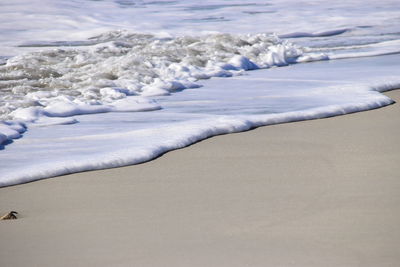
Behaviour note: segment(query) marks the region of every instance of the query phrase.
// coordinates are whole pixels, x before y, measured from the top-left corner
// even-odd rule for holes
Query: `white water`
[[[333,3],[326,1],[250,1],[163,1],[57,1],[16,1],[0,4],[0,65],[0,116],[3,120],[0,125],[0,187],[74,172],[133,164],[149,160],[163,153],[214,135],[245,130],[262,125],[332,116],[381,107],[393,102],[378,92],[400,87],[399,53],[400,49],[400,6],[397,1],[337,1]]]

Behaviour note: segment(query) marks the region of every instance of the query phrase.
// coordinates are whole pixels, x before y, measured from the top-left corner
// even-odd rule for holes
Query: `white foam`
[[[72,100],[62,96],[60,96],[50,99],[45,99],[50,103],[44,107],[35,107],[21,108],[14,111],[9,114],[15,119],[27,122],[35,122],[39,119],[43,119],[42,116],[53,117],[69,117],[77,115],[110,112],[125,112],[148,111],[156,110],[161,108],[156,101],[142,97],[136,96],[131,96],[117,100],[108,105],[89,105],[82,102]]]
[[[25,54],[9,59],[5,65],[0,67],[1,85],[5,93],[0,93],[0,98],[4,105],[0,112],[1,118],[14,119],[33,120],[41,115],[61,117],[115,111],[113,102],[134,95],[151,97],[165,95],[188,88],[195,88],[201,86],[195,81],[215,77],[228,77],[240,74],[240,71],[281,66],[296,62],[296,58],[306,55],[301,48],[272,36],[264,34],[242,35],[219,34],[161,39],[151,35],[144,35],[118,31],[98,36],[96,40],[108,40],[103,44],[98,44],[88,49],[52,50]],[[148,101],[146,107],[139,108],[137,102],[131,110],[149,110]],[[310,54],[309,59],[319,59],[320,55]]]
[[[26,131],[26,127],[24,123],[16,121],[0,121],[0,146],[8,141],[22,137],[22,133]]]

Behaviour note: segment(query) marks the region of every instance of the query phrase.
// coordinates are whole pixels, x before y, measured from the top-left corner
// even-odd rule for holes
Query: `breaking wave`
[[[282,40],[275,36],[264,34],[243,35],[217,34],[201,36],[186,36],[174,38],[158,38],[152,35],[130,33],[123,31],[114,31],[89,39],[97,45],[86,47],[59,48],[20,55],[7,60],[6,64],[0,67],[0,119],[20,119],[33,121],[41,115],[56,117],[70,116],[78,114],[114,111],[118,111],[119,107],[114,102],[130,96],[138,96],[134,110],[140,110],[143,103],[145,110],[161,108],[156,104],[143,100],[142,96],[166,95],[183,89],[199,87],[198,80],[213,77],[228,77],[239,74],[246,70],[286,65],[308,57],[320,59],[323,55],[306,55],[303,48]]]

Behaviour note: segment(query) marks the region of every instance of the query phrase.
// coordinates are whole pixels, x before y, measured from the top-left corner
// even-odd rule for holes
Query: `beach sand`
[[[183,149],[170,152],[155,160],[141,165],[76,174],[0,189],[0,214],[14,209],[19,212],[19,220],[0,221],[0,266],[191,266],[275,266],[400,266],[400,105],[396,104],[381,109],[332,118],[263,127],[248,132],[215,137]],[[386,93],[394,99],[400,102],[400,90]]]

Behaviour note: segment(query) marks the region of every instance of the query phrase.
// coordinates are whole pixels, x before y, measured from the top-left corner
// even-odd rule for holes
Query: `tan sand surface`
[[[76,174],[0,189],[0,214],[14,209],[20,213],[19,220],[0,221],[0,266],[172,266],[204,267],[225,266],[302,266],[306,267],[351,266],[400,266],[400,105],[396,104],[381,109],[333,118],[264,127],[248,132],[215,137],[186,148],[168,153],[157,160],[135,166]],[[392,91],[387,94],[400,102],[400,91]]]

